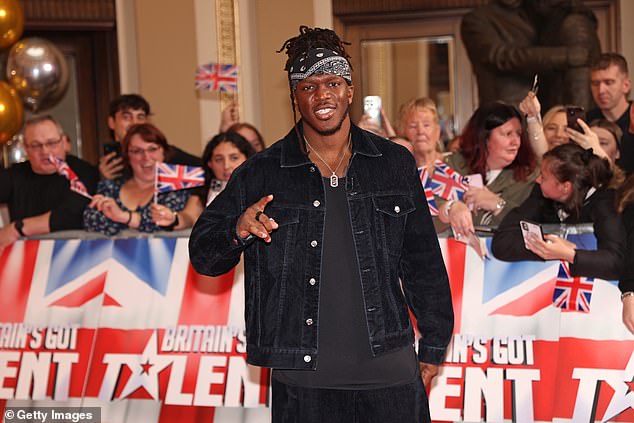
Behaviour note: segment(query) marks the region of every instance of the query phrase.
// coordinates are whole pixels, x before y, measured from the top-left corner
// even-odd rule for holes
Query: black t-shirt
[[[620,127],[624,135],[628,131],[630,120],[630,113],[631,101],[630,104],[624,113],[613,123],[617,124]],[[608,120],[599,108],[594,108],[587,113],[586,120],[588,124],[594,120],[599,119],[603,119]]]
[[[345,178],[339,178],[339,187],[331,188],[329,178],[324,178],[326,193],[326,209],[319,302],[319,315],[314,324],[319,325],[317,370],[274,370],[273,377],[283,383],[291,385],[335,389],[373,389],[409,383],[413,382],[417,376],[418,363],[413,346],[408,346],[398,351],[377,357],[372,356],[364,307],[362,289],[345,187]]]
[[[14,164],[10,169],[0,170],[0,203],[8,204],[11,221],[40,215],[51,211],[50,222],[50,231],[74,229],[83,229],[83,209],[89,203],[89,199],[70,190],[69,180],[59,174],[41,175],[34,173],[29,162]],[[72,155],[67,155],[66,160],[70,168],[74,171],[85,186],[89,193],[94,194],[99,177],[97,169],[88,163]]]

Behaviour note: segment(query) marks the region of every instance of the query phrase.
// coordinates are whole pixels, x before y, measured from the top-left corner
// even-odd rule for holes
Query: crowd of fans
[[[401,106],[396,129],[382,110],[380,124],[364,115],[358,125],[406,147],[414,156],[420,172],[430,178],[444,166],[470,180],[463,196],[449,199],[439,195],[427,196],[438,231],[450,229],[456,239],[468,239],[483,227],[496,228],[492,245],[492,253],[501,260],[561,260],[569,263],[573,275],[619,279],[623,303],[623,322],[634,334],[634,233],[634,175],[627,177],[634,169],[634,129],[631,122],[631,104],[627,99],[631,84],[625,59],[620,54],[604,53],[592,67],[590,86],[597,108],[592,110],[572,128],[569,105],[557,105],[543,114],[537,93],[530,91],[517,107],[499,102],[483,103],[474,113],[449,152],[441,140],[440,118],[435,103],[429,98],[414,99]],[[200,158],[169,144],[160,129],[148,122],[151,115],[149,103],[140,94],[121,95],[111,102],[108,123],[113,139],[104,145],[104,154],[96,167],[66,152],[68,140],[57,120],[49,115],[34,116],[24,124],[23,135],[28,161],[0,171],[0,204],[7,204],[11,222],[0,229],[0,252],[19,238],[61,230],[80,229],[114,235],[128,229],[149,232],[190,228],[206,206],[223,190],[233,171],[250,157],[267,147],[256,127],[238,120],[238,104],[233,103],[223,111],[220,132],[208,142]],[[558,233],[524,239],[519,224],[523,219],[539,223],[593,224],[598,246],[596,250],[581,250]],[[203,167],[204,186],[156,193],[156,165],[164,163]]]
[[[492,251],[496,258],[507,261],[526,260],[560,260],[569,264],[572,276],[595,277],[619,280],[623,303],[623,323],[634,334],[634,239],[634,174],[634,127],[631,122],[631,104],[627,98],[631,87],[626,60],[617,53],[603,53],[592,66],[590,85],[596,108],[589,110],[584,121],[571,111],[578,110],[574,105],[556,105],[542,115],[540,103],[536,92],[529,91],[517,107],[499,102],[484,103],[474,113],[459,137],[451,142],[451,147],[441,145],[437,110],[433,101],[427,98],[416,99],[403,106],[397,134],[388,123],[379,128],[365,117],[358,123],[364,128],[384,136],[399,136],[409,141],[418,166],[426,171],[430,179],[444,164],[473,181],[461,198],[447,199],[434,194],[430,208],[438,230],[451,228],[454,238],[467,240],[482,228],[494,231]],[[592,224],[597,241],[597,250],[581,250],[558,233],[547,234],[542,238],[534,237],[524,240],[520,226],[521,220],[547,224]]]

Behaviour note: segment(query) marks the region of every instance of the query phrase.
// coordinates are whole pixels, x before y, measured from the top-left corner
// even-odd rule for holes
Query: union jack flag
[[[81,181],[77,175],[69,166],[66,161],[58,158],[51,153],[49,160],[57,166],[57,173],[65,177],[69,181],[70,185],[70,189],[75,192],[88,198],[93,198],[88,192],[85,186]]]
[[[157,163],[156,170],[156,191],[160,193],[196,187],[204,185],[205,181],[204,176],[204,171],[202,167],[181,165],[162,163]]]
[[[436,206],[434,195],[432,191],[431,184],[431,180],[425,166],[418,169],[419,177],[424,190],[425,195],[428,205],[431,216],[438,216],[439,212],[437,205]]]
[[[565,311],[574,311],[586,313],[590,312],[590,305],[594,283],[594,278],[576,277],[572,276],[567,262],[561,261],[553,295],[553,304]]]
[[[196,89],[204,91],[216,91],[236,93],[238,88],[238,69],[237,65],[233,65],[209,63],[199,66],[196,71],[195,80],[195,85]]]
[[[468,187],[468,178],[464,177],[440,160],[436,160],[434,164],[434,173],[431,179],[431,187],[434,194],[446,200],[462,200],[463,197]]]

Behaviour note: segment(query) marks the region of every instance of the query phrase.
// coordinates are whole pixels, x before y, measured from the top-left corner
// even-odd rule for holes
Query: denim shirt
[[[319,297],[322,245],[326,207],[323,180],[318,168],[300,148],[294,128],[285,138],[250,159],[235,170],[226,188],[204,211],[193,228],[189,244],[191,263],[199,273],[216,276],[227,272],[238,263],[241,253],[245,253],[245,311],[247,342],[247,361],[252,365],[289,369],[315,369],[318,361]],[[413,157],[401,147],[352,125],[352,155],[347,173],[346,189],[357,259],[361,278],[369,343],[375,357],[414,343],[414,333],[408,310],[408,305],[416,318],[421,335],[418,353],[420,362],[440,364],[453,330],[453,309],[446,270]],[[280,227],[272,233],[269,245],[255,236],[243,241],[236,235],[236,227],[239,217],[248,207],[270,193],[275,196],[265,209],[265,215],[275,219]]]

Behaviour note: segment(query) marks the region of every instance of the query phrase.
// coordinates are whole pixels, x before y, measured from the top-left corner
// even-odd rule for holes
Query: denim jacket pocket
[[[290,206],[266,206],[265,214],[276,221],[279,227],[272,232],[270,243],[259,242],[256,258],[256,267],[260,269],[260,263],[266,263],[266,271],[256,273],[257,287],[247,294],[247,301],[254,305],[246,313],[247,322],[249,327],[258,329],[259,334],[252,333],[249,335],[257,337],[248,339],[248,341],[261,343],[265,338],[268,342],[274,342],[276,338],[275,333],[259,332],[267,327],[269,331],[281,326],[284,314],[287,310],[289,298],[289,275],[294,273],[291,268],[296,257],[297,234],[300,220],[300,209]],[[261,278],[262,273],[269,275],[269,277]]]
[[[299,225],[299,209],[291,207],[269,206],[265,209],[265,213],[269,218],[274,219],[278,226],[271,234],[271,241],[269,244],[261,243],[259,247],[266,249],[266,253],[269,258],[268,263],[270,268],[269,269],[278,281],[284,281],[288,267],[288,263],[292,262],[293,258],[293,251],[295,247],[297,235],[297,228]]]
[[[413,201],[410,196],[401,194],[386,194],[384,195],[374,195],[372,198],[374,208],[377,213],[375,222],[379,238],[383,240],[388,252],[395,255],[400,255],[406,222],[406,218],[411,212],[415,211],[415,206]]]

